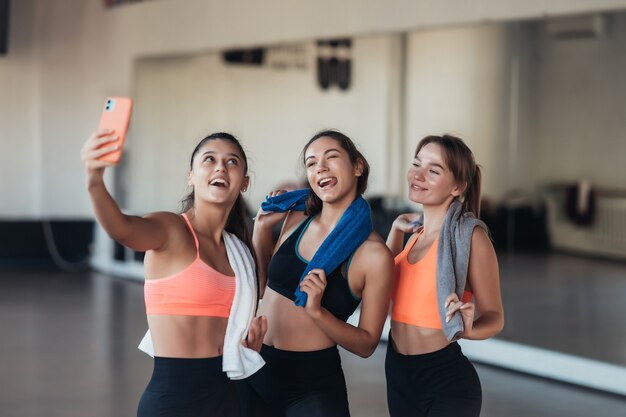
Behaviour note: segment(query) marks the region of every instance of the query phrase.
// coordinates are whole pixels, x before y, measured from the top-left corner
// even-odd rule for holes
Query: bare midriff
[[[264,339],[264,344],[283,350],[292,351],[313,351],[325,349],[336,345],[315,323],[305,310],[305,308],[296,306],[293,301],[267,287],[258,313],[267,317],[268,329]]]
[[[175,358],[208,358],[220,356],[223,351],[224,338],[228,319],[220,317],[162,315],[150,314],[147,318],[153,342],[155,356]]]
[[[398,353],[406,355],[415,355],[433,352],[441,349],[445,347],[450,343],[441,329],[436,329],[416,326],[400,322],[392,321],[391,326],[392,341],[395,349]]]

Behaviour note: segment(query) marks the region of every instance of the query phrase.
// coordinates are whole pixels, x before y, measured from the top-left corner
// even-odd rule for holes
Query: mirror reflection
[[[128,208],[139,213],[168,205],[184,192],[180,186],[188,142],[217,127],[235,132],[244,138],[255,169],[249,203],[253,212],[267,192],[295,178],[301,141],[317,129],[336,128],[350,133],[373,165],[369,193],[379,231],[383,237],[397,212],[420,207],[403,207],[406,196],[405,173],[418,140],[426,134],[448,132],[464,137],[483,168],[483,219],[488,223],[499,256],[506,323],[500,339],[626,366],[626,327],[620,319],[626,311],[621,300],[626,292],[626,211],[624,117],[626,113],[626,53],[626,13],[612,13],[518,22],[449,27],[350,38],[311,40],[296,43],[173,57],[151,57],[135,62],[135,97],[143,104],[136,109],[127,167],[128,184],[134,191],[128,197]],[[180,160],[159,165],[158,158],[164,152]],[[151,187],[134,180],[139,178],[154,177]]]

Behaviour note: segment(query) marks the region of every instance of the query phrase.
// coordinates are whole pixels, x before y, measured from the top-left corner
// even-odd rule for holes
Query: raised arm
[[[362,282],[361,300],[362,300],[359,323],[356,327],[340,320],[333,316],[330,312],[319,305],[323,290],[319,294],[319,286],[317,290],[312,285],[318,285],[321,281],[325,284],[325,274],[322,280],[316,278],[310,279],[311,285],[307,290],[309,298],[305,307],[308,313],[327,336],[347,350],[362,357],[368,357],[374,352],[380,340],[381,333],[388,313],[392,285],[393,263],[393,258],[379,237],[376,242],[368,241],[365,246],[356,253],[352,261],[349,272],[351,279],[356,275]]]
[[[420,227],[416,224],[412,223],[420,218],[420,215],[416,213],[406,213],[398,216],[393,222],[387,238],[386,244],[391,252],[393,257],[397,256],[402,251],[404,242],[404,237],[405,233],[414,233]]]
[[[267,277],[268,265],[274,250],[276,243],[272,232],[273,226],[279,222],[284,215],[272,213],[271,214],[257,215],[255,219],[252,237],[252,242],[257,260],[257,268],[260,293],[262,297],[267,283]]]
[[[99,157],[116,150],[117,146],[109,144],[116,139],[115,134],[110,131],[101,130],[94,133],[88,138],[81,151],[81,156],[85,166],[86,187],[89,194],[96,218],[111,238],[136,251],[144,251],[159,248],[165,244],[167,239],[166,228],[159,215],[149,215],[144,218],[124,214],[108,191],[103,178],[105,169],[113,164],[109,162],[97,160]]]
[[[283,238],[283,233],[290,228],[294,221],[302,217],[302,213],[294,213],[290,212],[280,213],[270,213],[260,214],[260,209],[255,218],[252,240],[257,259],[257,265],[260,293],[262,297],[267,283],[267,277],[268,265],[278,243],[273,234],[274,226],[283,222],[280,235],[279,240]],[[285,193],[285,190],[276,190],[267,194],[271,197]]]

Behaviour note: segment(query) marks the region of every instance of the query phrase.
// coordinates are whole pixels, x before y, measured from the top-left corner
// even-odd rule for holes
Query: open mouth
[[[331,187],[337,184],[337,179],[334,177],[328,177],[330,178],[325,178],[318,181],[318,186],[323,189],[326,188]]]
[[[412,184],[411,187],[411,189],[418,191],[425,191],[426,189],[414,184]]]
[[[209,182],[210,186],[215,186],[221,188],[226,188],[228,187],[228,183],[223,179],[219,178],[217,178]]]

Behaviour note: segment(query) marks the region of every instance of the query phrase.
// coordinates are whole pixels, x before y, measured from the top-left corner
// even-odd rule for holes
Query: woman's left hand
[[[451,319],[452,315],[458,311],[461,313],[464,326],[463,334],[467,334],[472,331],[475,312],[475,304],[471,302],[465,303],[459,300],[458,296],[455,292],[447,296],[444,304],[447,310],[446,319],[447,323]]]
[[[252,321],[248,330],[248,334],[246,339],[242,341],[242,345],[246,347],[254,350],[260,352],[262,345],[264,337],[267,331],[267,320],[265,316],[261,316],[257,317],[254,317]]]
[[[312,317],[318,317],[321,313],[321,300],[325,290],[327,282],[327,278],[324,270],[317,268],[311,270],[305,277],[300,284],[300,290],[307,294],[307,301],[305,307],[306,312]]]

